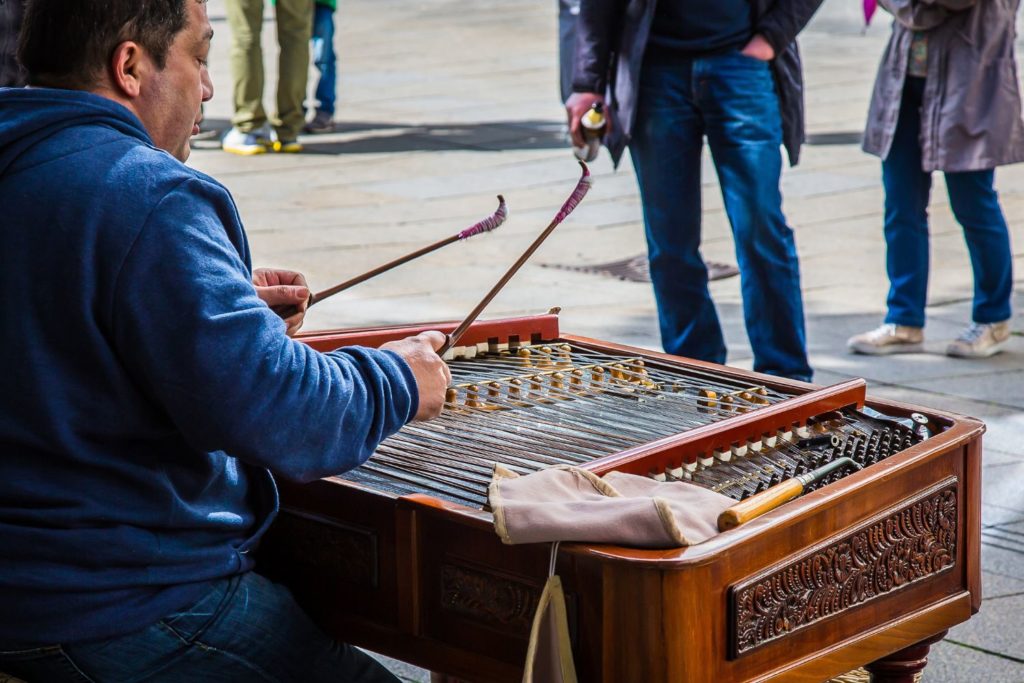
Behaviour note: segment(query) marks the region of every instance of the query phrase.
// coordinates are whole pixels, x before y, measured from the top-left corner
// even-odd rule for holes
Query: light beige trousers
[[[263,105],[264,67],[261,40],[265,0],[226,0],[228,22],[232,34],[231,65],[234,83],[233,91],[234,113],[231,123],[245,133],[260,129],[269,121],[281,141],[291,141],[296,139],[304,123],[305,115],[303,106],[309,68],[309,43],[311,36],[314,0],[276,0],[276,25],[279,50],[276,110],[269,120]]]

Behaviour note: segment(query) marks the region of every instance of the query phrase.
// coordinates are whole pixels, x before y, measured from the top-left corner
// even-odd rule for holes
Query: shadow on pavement
[[[305,154],[326,154],[330,155],[452,150],[487,151],[561,149],[569,147],[563,123],[545,120],[522,120],[456,124],[423,124],[419,125],[375,122],[339,121],[332,133],[301,136]],[[212,148],[231,124],[227,119],[204,119],[202,131],[195,139]]]

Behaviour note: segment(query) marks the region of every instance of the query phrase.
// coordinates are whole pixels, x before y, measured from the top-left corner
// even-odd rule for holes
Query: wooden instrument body
[[[873,408],[896,416],[922,411],[945,430],[912,447],[695,547],[658,551],[580,544],[563,544],[556,567],[566,589],[575,661],[581,681],[822,681],[912,645],[969,618],[981,601],[980,544],[981,425],[977,420],[884,401],[868,401]],[[290,585],[300,601],[328,631],[340,639],[434,670],[480,683],[519,682],[534,608],[548,573],[549,545],[504,546],[493,531],[490,514],[423,495],[394,496],[332,477],[306,485],[282,484],[282,514],[264,541],[259,562],[266,572]],[[747,414],[710,426],[703,434],[605,458],[588,467],[600,473],[613,468],[642,473],[715,440],[714,432],[755,436],[769,424]],[[628,348],[630,354],[667,359],[795,392],[798,414],[834,410],[849,394],[809,385]],[[476,325],[463,340],[472,343],[510,334],[567,340],[611,350],[625,347],[559,334],[553,315]],[[429,327],[307,335],[306,340],[321,351],[351,343],[375,345],[420,329]]]

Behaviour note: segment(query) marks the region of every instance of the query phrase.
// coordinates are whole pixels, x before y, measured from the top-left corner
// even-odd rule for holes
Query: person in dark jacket
[[[628,144],[641,192],[652,280],[658,306],[662,343],[667,352],[719,363],[726,361],[726,344],[708,287],[708,273],[701,255],[701,161],[703,137],[707,136],[734,236],[741,277],[745,321],[757,371],[807,381],[813,373],[808,363],[798,261],[794,238],[780,207],[781,144],[786,146],[791,164],[796,164],[804,134],[801,69],[795,38],[816,10],[820,0],[583,0],[577,27],[573,95],[566,105],[575,144],[582,144],[580,117],[597,101],[604,101],[612,121],[605,141],[616,165]]]
[[[24,0],[0,0],[0,87],[20,87],[25,85],[25,73],[16,58],[18,38],[24,7]]]
[[[437,331],[374,349],[354,347],[322,354],[287,336],[301,324],[301,313],[284,322],[267,305],[302,303],[309,295],[301,276],[283,270],[252,271],[248,244],[235,204],[223,185],[183,164],[212,88],[206,65],[212,32],[203,0],[30,0],[26,7],[19,55],[32,87],[0,89],[0,273],[2,349],[6,364],[0,396],[0,670],[28,681],[394,681],[398,680],[360,650],[337,643],[316,628],[286,590],[254,573],[253,551],[278,510],[275,476],[303,482],[356,467],[388,436],[410,420],[439,414],[450,375],[435,352],[444,339]]]

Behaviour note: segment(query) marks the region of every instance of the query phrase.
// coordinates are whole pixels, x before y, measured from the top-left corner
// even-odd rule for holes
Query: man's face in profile
[[[190,138],[199,132],[199,123],[202,117],[200,105],[212,97],[213,88],[207,67],[207,62],[213,32],[207,15],[206,4],[199,0],[187,0],[188,21],[184,29],[176,35],[168,50],[164,69],[157,70],[154,65],[149,81],[145,84],[141,94],[144,99],[140,104],[146,113],[143,121],[156,146],[167,151],[182,162],[186,161],[190,153]]]

